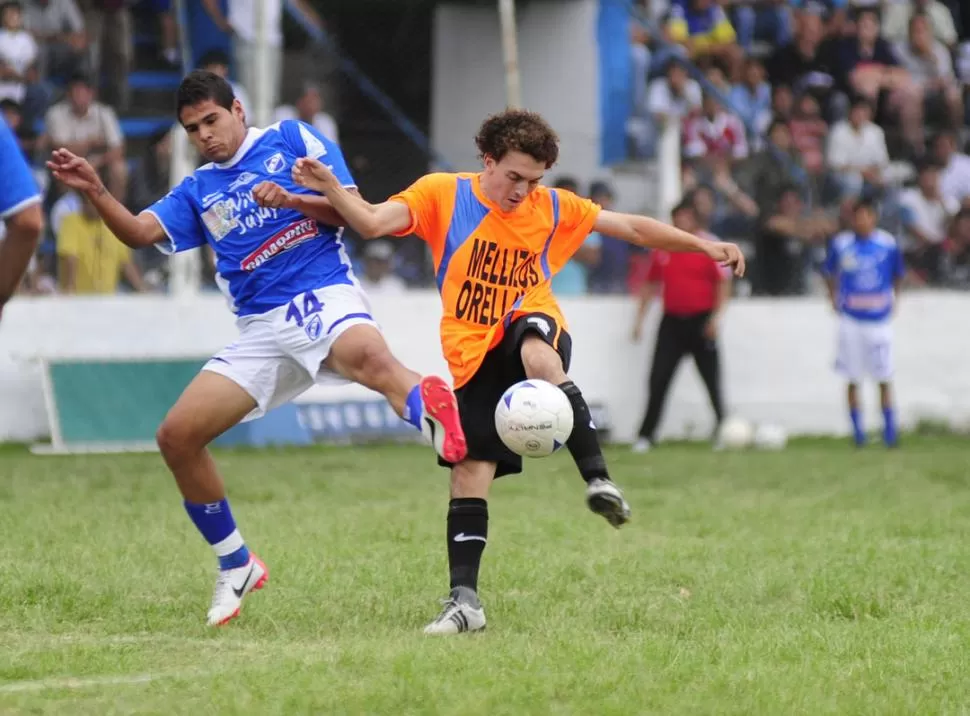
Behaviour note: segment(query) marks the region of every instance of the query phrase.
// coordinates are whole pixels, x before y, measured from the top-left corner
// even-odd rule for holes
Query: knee
[[[181,419],[176,416],[168,415],[156,432],[156,441],[161,452],[167,463],[177,463],[204,448],[195,432],[186,420]]]
[[[496,466],[494,463],[472,460],[466,460],[455,465],[451,471],[451,498],[477,498],[486,499],[491,483],[494,478]]]
[[[375,341],[367,343],[361,346],[357,354],[354,368],[355,380],[369,386],[381,386],[387,383],[393,374],[398,364],[396,360],[392,355],[386,345]]]
[[[557,385],[567,380],[561,358],[555,349],[538,337],[528,336],[523,342],[521,349],[521,360],[527,377],[545,380]]]

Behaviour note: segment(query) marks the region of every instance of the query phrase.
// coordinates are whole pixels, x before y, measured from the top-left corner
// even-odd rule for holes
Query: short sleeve
[[[332,141],[324,136],[315,128],[310,125],[298,120],[290,120],[280,123],[280,130],[292,150],[299,156],[317,159],[327,165],[344,187],[349,189],[358,187],[350,172],[340,147]]]
[[[567,261],[586,240],[602,210],[598,204],[575,194],[570,191],[561,191],[553,189],[554,194],[559,197],[559,225],[555,232],[559,241],[557,246]]]
[[[405,204],[409,208],[411,220],[408,228],[396,234],[398,236],[405,236],[414,233],[428,243],[433,249],[444,242],[446,232],[442,230],[442,207],[449,196],[453,198],[455,191],[454,175],[443,173],[433,173],[420,178],[405,190],[392,196],[389,200]]]
[[[194,178],[190,176],[185,179],[165,196],[153,204],[142,212],[153,216],[159,223],[167,236],[167,240],[155,245],[162,253],[171,254],[199,247],[206,244],[206,236],[197,210],[189,197],[190,187],[194,185]]]

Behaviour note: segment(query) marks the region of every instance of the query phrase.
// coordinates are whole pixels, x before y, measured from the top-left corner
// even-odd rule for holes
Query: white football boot
[[[260,589],[268,582],[269,574],[264,563],[257,557],[251,554],[249,562],[241,567],[219,571],[210,608],[207,615],[207,625],[212,626],[223,626],[239,615],[243,598],[251,591]]]
[[[466,587],[455,587],[444,602],[444,606],[438,617],[424,629],[424,634],[454,634],[484,630],[486,625],[485,613],[477,595],[474,591]]]
[[[630,520],[631,510],[620,489],[611,480],[604,478],[596,478],[587,483],[586,498],[587,505],[591,511],[602,516],[614,527],[618,528]]]

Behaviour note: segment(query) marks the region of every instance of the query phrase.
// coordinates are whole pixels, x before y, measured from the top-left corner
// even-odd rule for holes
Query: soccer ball
[[[495,409],[495,423],[498,434],[504,444],[513,452],[521,456],[537,458],[550,455],[564,445],[571,434],[574,419],[572,407],[565,393],[555,385],[541,380],[527,380],[514,384],[504,394]]]
[[[754,430],[751,424],[742,418],[736,417],[729,417],[722,422],[719,432],[718,441],[723,448],[731,450],[743,449],[751,445],[754,438]]]

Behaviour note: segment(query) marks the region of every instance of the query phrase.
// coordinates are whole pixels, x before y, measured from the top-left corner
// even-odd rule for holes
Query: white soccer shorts
[[[334,285],[297,295],[290,303],[262,314],[240,317],[237,322],[239,338],[211,358],[202,369],[225,376],[247,391],[257,403],[257,408],[245,417],[244,422],[261,416],[270,410],[288,402],[316,383],[339,384],[350,382],[322,365],[337,339],[352,326],[364,324],[376,327],[366,295],[358,287],[350,285]]]
[[[893,376],[894,369],[893,352],[893,330],[889,320],[877,321],[861,321],[844,315],[840,317],[838,332],[837,347],[836,370],[851,382],[856,382],[867,376],[879,382],[889,381]]]

